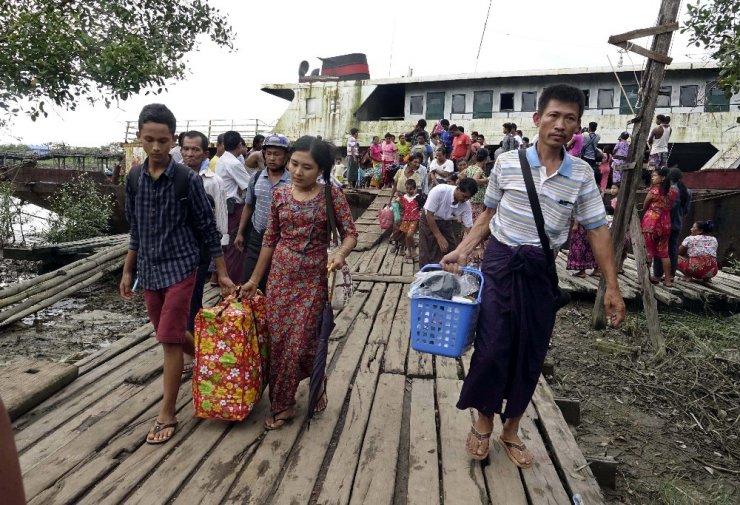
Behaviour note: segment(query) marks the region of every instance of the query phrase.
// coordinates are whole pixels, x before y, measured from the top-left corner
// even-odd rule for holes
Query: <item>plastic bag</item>
[[[479,278],[475,275],[466,272],[462,274],[459,279],[461,287],[460,291],[460,295],[464,297],[471,296],[477,298],[480,287],[480,282]]]
[[[461,295],[461,288],[460,277],[454,274],[444,271],[431,271],[429,272],[418,272],[415,276],[415,280],[410,286],[408,294],[409,298],[426,297],[430,297],[450,300],[455,296]]]
[[[385,230],[393,228],[394,220],[394,212],[390,206],[386,205],[379,212],[379,222],[381,229]]]
[[[393,214],[393,218],[395,223],[400,223],[401,219],[401,213],[400,204],[398,201],[394,200],[391,205]]]

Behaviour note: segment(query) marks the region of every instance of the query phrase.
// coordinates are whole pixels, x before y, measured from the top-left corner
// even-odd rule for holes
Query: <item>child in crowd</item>
[[[406,194],[397,198],[401,208],[401,222],[395,237],[397,244],[401,244],[401,237],[405,242],[405,262],[412,263],[418,257],[414,254],[415,248],[414,239],[414,235],[417,229],[421,215],[421,210],[423,206],[423,196],[417,192],[417,186],[414,179],[407,179],[405,183]]]

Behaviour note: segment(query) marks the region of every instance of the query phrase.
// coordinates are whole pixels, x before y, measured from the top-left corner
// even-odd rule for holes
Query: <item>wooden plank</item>
[[[569,505],[571,502],[560,481],[555,464],[551,461],[544,443],[534,422],[537,417],[536,412],[531,404],[530,404],[520,422],[520,437],[534,456],[535,460],[533,465],[528,469],[522,471],[526,489],[532,505]]]
[[[436,383],[436,395],[439,412],[439,434],[441,449],[443,496],[444,503],[465,504],[489,504],[488,497],[480,462],[471,459],[466,450],[466,440],[471,422],[471,413],[467,410],[458,410],[455,405],[458,400],[463,381],[437,378]]]
[[[368,343],[380,343],[387,344],[392,323],[395,319],[397,308],[399,304],[399,298],[405,296],[401,285],[396,284],[394,285],[389,285],[383,297],[381,305],[376,317],[376,322],[368,339]]]
[[[317,504],[328,505],[346,505],[349,501],[363,439],[370,415],[376,388],[384,346],[378,343],[367,343],[355,381],[351,388],[349,403],[343,425],[327,423],[321,423],[311,427],[310,432],[300,439],[287,471],[272,501],[276,504],[285,503],[308,503],[314,485],[330,443],[333,432],[337,430],[340,434],[325,476],[318,495]]]
[[[124,401],[114,410],[73,439],[68,441],[54,453],[34,467],[27,469],[24,474],[24,484],[27,498],[32,498],[48,487],[52,486],[57,480],[105,444],[111,436],[125,428],[145,410],[161,399],[162,385],[158,383],[151,383],[140,391]],[[42,465],[43,470],[38,466]]]
[[[392,275],[388,274],[376,273],[359,272],[352,274],[353,281],[361,281],[378,282],[393,283],[408,284],[414,281],[414,277],[410,276]],[[398,257],[395,257],[392,268],[394,268]],[[399,268],[400,270],[400,263]]]
[[[580,494],[584,502],[590,504],[604,504],[604,498],[594,477],[574,437],[554,400],[552,392],[543,377],[540,378],[532,400],[540,421],[540,425],[550,445],[555,462],[559,465],[572,494]]]
[[[372,258],[368,263],[366,267],[365,271],[369,273],[378,273],[380,270],[390,249],[390,244],[386,242],[378,245]]]
[[[528,502],[518,467],[511,462],[497,439],[502,430],[502,425],[499,417],[495,415],[493,433],[490,443],[489,464],[484,466],[484,472],[489,496],[492,504],[524,504]]]
[[[263,421],[269,413],[269,400],[266,394],[256,406],[248,418],[240,423],[235,423],[216,447],[195,470],[193,476],[179,491],[177,496],[172,503],[176,505],[219,505],[239,475],[239,470],[257,448],[264,432]]]
[[[132,332],[120,338],[111,345],[100,351],[84,358],[76,363],[80,370],[80,376],[85,374],[116,356],[135,346],[141,342],[154,335],[154,329],[152,323],[147,323]]]
[[[435,356],[434,359],[435,365],[436,377],[451,379],[458,379],[458,363],[457,359],[440,356]]]
[[[137,362],[148,361],[154,364],[161,362],[162,358],[158,348],[151,348],[142,355],[136,358],[132,357],[129,363],[100,378],[98,382],[85,389],[77,390],[74,396],[66,396],[66,400],[58,404],[54,403],[52,407],[45,407],[46,403],[51,402],[50,398],[43,406],[45,414],[30,425],[24,425],[23,429],[16,434],[16,442],[19,452],[23,453],[31,447],[40,442],[48,442],[49,434],[58,429],[79,416],[83,418],[90,417],[85,413],[93,405],[110,395],[122,382],[123,378]],[[66,395],[68,389],[76,389],[77,381],[85,381],[89,379],[87,375],[78,379],[62,392],[60,396]],[[23,417],[20,421],[36,413],[37,409]]]
[[[78,374],[77,366],[68,364],[22,358],[0,369],[0,394],[8,411],[11,421],[38,405],[75,379]]]
[[[434,381],[425,379],[413,379],[411,392],[410,441],[408,471],[408,484],[406,501],[407,505],[438,505],[440,501],[437,434],[434,412]]]
[[[633,30],[621,34],[609,36],[608,43],[613,44],[621,42],[626,42],[631,40],[678,30],[679,24],[675,22],[665,24],[647,28]]]
[[[101,449],[93,453],[81,464],[55,482],[53,486],[36,496],[29,504],[34,505],[50,505],[79,503],[83,495],[96,485],[103,483],[104,479],[109,477],[109,473],[116,467],[127,454],[132,454],[142,445],[153,420],[158,413],[159,405],[154,405],[132,422],[129,427],[122,431],[113,435],[112,439]],[[178,412],[191,403],[192,399],[191,388],[189,384],[183,384],[179,391],[176,403]],[[97,494],[91,503],[102,503],[104,494]],[[92,490],[94,496],[97,491]]]
[[[391,505],[393,502],[394,486],[396,476],[402,417],[404,392],[406,381],[405,377],[394,374],[381,374],[379,379],[369,423],[365,435],[351,497],[350,504],[358,504]]]
[[[383,372],[388,373],[392,373],[405,374],[406,366],[406,359],[409,347],[409,330],[410,306],[408,297],[405,295],[406,287],[404,286],[395,315],[390,331],[383,367]]]
[[[339,315],[335,320],[335,328],[330,336],[330,340],[340,340],[346,337],[355,320],[365,304],[370,294],[368,291],[356,289],[350,299],[344,307]]]
[[[411,377],[434,377],[433,355],[426,353],[421,353],[409,348],[407,364],[407,375]]]
[[[307,380],[299,388],[299,397],[297,401],[296,420],[277,431],[268,432],[260,445],[229,493],[224,503],[238,504],[251,503],[263,505],[273,490],[278,490],[281,485],[280,476],[286,466],[286,461],[299,436],[304,433],[301,421],[305,415],[305,399],[307,392]],[[374,321],[374,316],[380,304],[386,286],[381,284],[375,285],[363,311],[368,317],[358,317],[353,327],[352,338],[346,340],[343,346],[333,348],[341,350],[333,369],[329,369],[327,387],[328,405],[326,410],[312,422],[311,429],[307,436],[312,438],[316,432],[329,433],[329,439],[324,442],[327,446],[338,421],[343,404],[363,352]],[[328,362],[332,364],[334,351],[330,346]],[[320,464],[324,457],[320,457],[318,463]]]
[[[402,271],[403,259],[403,255],[397,254],[394,259],[393,264],[391,270],[391,276],[400,276]],[[411,280],[407,282],[411,283]]]
[[[615,45],[624,49],[659,62],[669,65],[673,62],[673,58],[664,54],[644,48],[640,45],[628,42],[616,42]]]

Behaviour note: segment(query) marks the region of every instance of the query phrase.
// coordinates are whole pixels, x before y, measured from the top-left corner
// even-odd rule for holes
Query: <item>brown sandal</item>
[[[291,409],[285,409],[272,415],[264,421],[264,428],[269,431],[276,430],[281,428],[287,423],[291,421],[295,417],[292,412],[284,417],[277,417],[281,414],[290,410]]]
[[[529,452],[525,444],[518,444],[508,441],[503,440],[503,438],[499,437],[498,441],[504,449],[506,453],[509,458],[514,464],[520,468],[525,469],[530,468],[534,461],[534,456],[530,454],[533,457],[527,462],[522,462],[516,458],[514,456],[511,451],[513,449],[517,450],[524,456],[525,451]]]
[[[490,439],[492,432],[485,434],[481,433],[476,430],[475,426],[471,426],[471,429],[468,435],[466,443],[466,449],[471,458],[480,461],[487,459],[490,451]],[[485,453],[481,454],[479,452],[481,448],[485,448]]]
[[[163,423],[155,419],[155,423],[149,431],[146,438],[146,443],[152,445],[157,445],[162,444],[168,441],[173,437],[176,432],[178,424],[177,421],[170,423]],[[165,438],[158,440],[154,439],[150,439],[150,436],[154,437],[162,431],[167,429],[172,429],[171,433]]]

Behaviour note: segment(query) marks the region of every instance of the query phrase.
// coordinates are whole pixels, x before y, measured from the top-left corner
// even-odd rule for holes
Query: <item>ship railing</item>
[[[258,119],[229,120],[231,119],[211,119],[209,120],[186,120],[177,122],[176,131],[177,133],[195,130],[201,132],[207,136],[210,144],[215,145],[219,135],[231,130],[238,131],[242,136],[247,144],[251,145],[252,137],[258,134],[264,135],[272,132],[275,125]],[[124,139],[124,143],[132,143],[136,142],[136,133],[138,129],[138,125],[137,121],[127,121]]]

